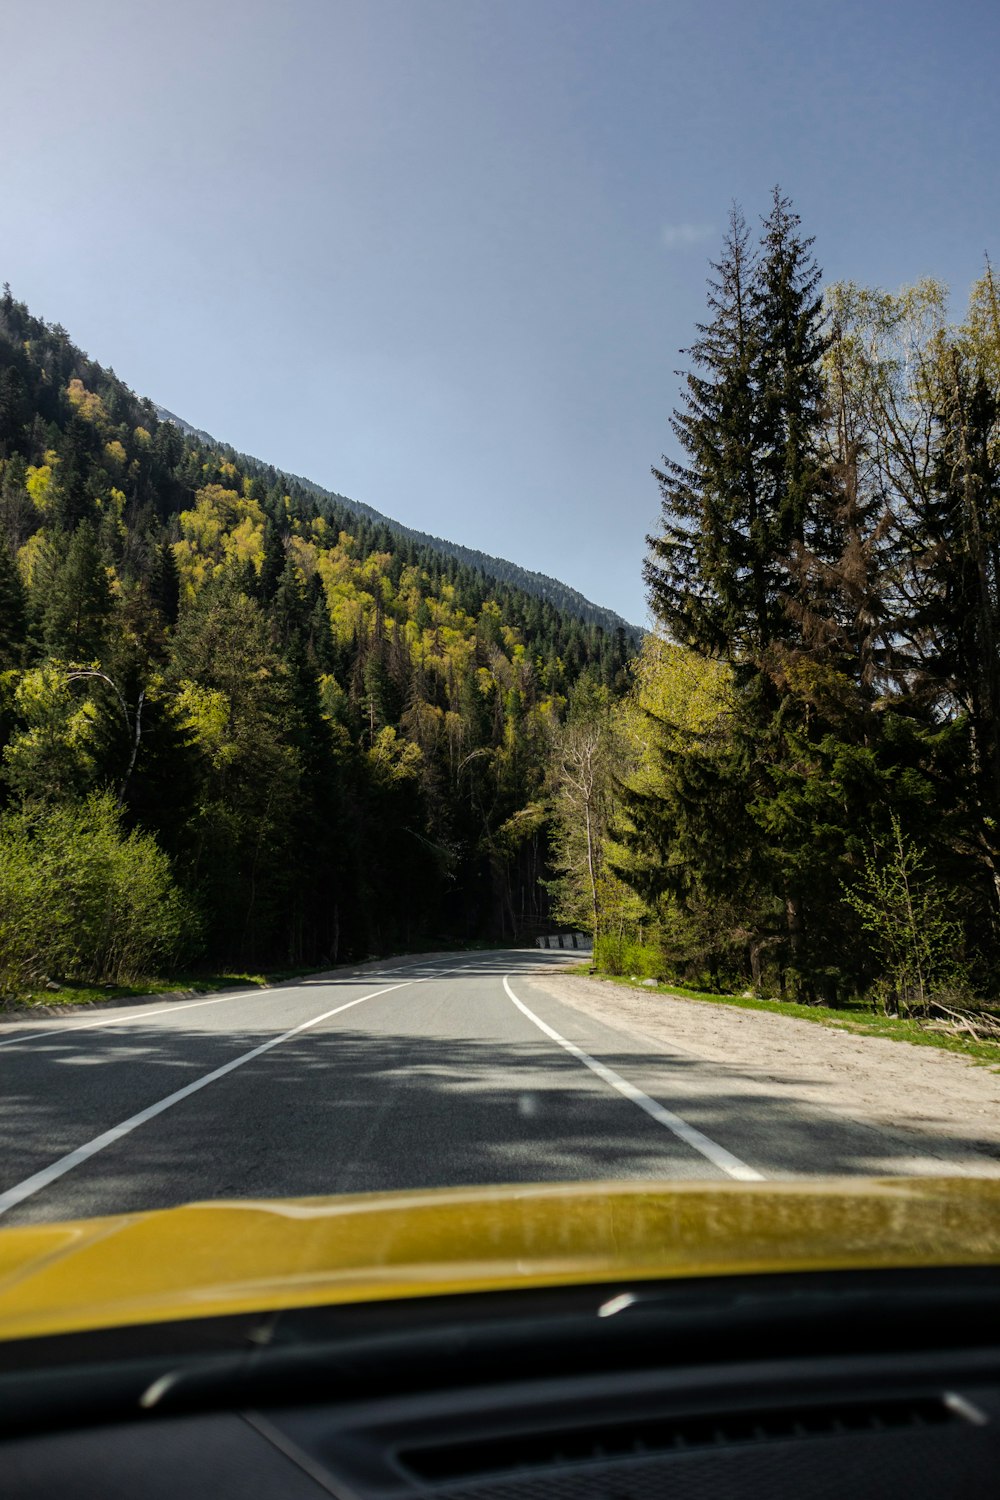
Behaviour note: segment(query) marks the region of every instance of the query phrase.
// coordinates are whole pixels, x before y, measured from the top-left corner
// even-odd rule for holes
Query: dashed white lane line
[[[662,1105],[620,1075],[564,1037],[527,1007],[515,994],[510,984],[508,975],[503,978],[504,989],[512,1002],[542,1032],[618,1092],[729,1176],[742,1181],[764,1181],[764,1174],[751,1167],[702,1132]]]
[[[426,982],[423,978],[406,980],[357,998],[305,1021],[213,1070],[123,1121],[0,1194],[0,1216],[21,1203],[136,1129],[205,1087],[295,1036],[363,1002],[406,986]]]

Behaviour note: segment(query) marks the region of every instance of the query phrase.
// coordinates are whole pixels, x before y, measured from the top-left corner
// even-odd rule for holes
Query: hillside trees
[[[27,616],[24,586],[5,536],[0,536],[0,671],[15,667],[21,663],[27,639]]]
[[[206,960],[240,964],[322,962],[414,942],[426,935],[515,937],[547,913],[548,833],[541,811],[547,744],[575,683],[620,683],[632,640],[595,610],[585,621],[484,571],[479,555],[439,549],[199,435],[186,436],[7,293],[0,302],[0,833],[9,820],[47,818],[66,808],[73,839],[85,836],[70,812],[105,794],[120,811],[122,836],[152,837],[168,859]]]

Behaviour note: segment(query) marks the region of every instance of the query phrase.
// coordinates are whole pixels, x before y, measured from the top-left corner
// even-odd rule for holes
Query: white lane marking
[[[175,1002],[167,1006],[153,1010],[148,1009],[127,1015],[115,1015],[62,1027],[54,1027],[32,1033],[20,1033],[0,1041],[0,1048],[14,1046],[22,1043],[89,1029],[127,1023],[136,1020],[142,1020],[160,1015],[178,1013],[183,1010],[245,999],[268,992],[277,986],[265,986],[258,988],[241,990],[224,996],[186,1002]],[[414,966],[413,972],[417,973],[426,965]],[[296,988],[293,983],[280,986],[284,988]],[[407,966],[400,965],[396,970],[388,969],[389,974]],[[310,982],[310,976],[303,976],[303,983]],[[354,975],[349,977],[366,977],[363,975]],[[337,982],[333,980],[320,982]]]
[[[630,1100],[654,1119],[732,1178],[745,1181],[764,1181],[764,1174],[749,1166],[730,1152],[602,1063],[562,1036],[527,1007],[514,993],[509,983],[509,975],[503,981],[505,991],[516,1007],[546,1035],[587,1067],[611,1087]]]
[[[117,1015],[65,1027],[53,1028],[33,1033],[23,1033],[0,1041],[0,1048],[6,1047],[58,1035],[128,1022],[202,1006],[224,1003],[263,992],[258,991],[245,991],[205,1000],[186,1002],[178,1002],[166,1007],[121,1016]]]
[[[404,981],[360,997],[323,1013],[292,1028],[215,1069],[130,1117],[0,1194],[0,1216],[139,1127],[205,1087],[293,1037],[356,1005],[411,984],[424,983],[424,979]]]

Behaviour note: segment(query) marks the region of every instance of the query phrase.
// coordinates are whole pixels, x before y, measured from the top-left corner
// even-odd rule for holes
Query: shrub
[[[934,994],[961,986],[962,972],[958,958],[962,936],[959,925],[947,915],[947,898],[931,877],[929,862],[917,845],[903,834],[899,818],[891,816],[891,836],[868,852],[857,885],[844,890],[846,902],[858,913],[882,972],[873,989],[873,1008],[879,1007],[887,1014],[926,1016]]]
[[[663,955],[658,946],[640,944],[634,940],[613,935],[600,935],[594,943],[594,961],[597,968],[613,975],[633,975],[639,978],[662,978],[664,971]]]
[[[167,857],[148,833],[122,830],[120,812],[111,796],[100,792],[81,802],[23,809],[0,817],[0,994],[20,993],[52,974],[90,981],[122,983],[143,977],[197,945],[198,924],[193,910],[173,880]]]

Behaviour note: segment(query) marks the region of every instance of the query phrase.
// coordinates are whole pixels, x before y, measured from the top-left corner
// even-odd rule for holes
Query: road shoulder
[[[642,1039],[654,1050],[685,1051],[704,1061],[744,1072],[749,1080],[783,1090],[803,1101],[876,1128],[910,1144],[916,1152],[933,1137],[935,1157],[946,1156],[940,1168],[1000,1175],[1000,1074],[956,1053],[822,1027],[800,1019],[657,994],[644,994],[602,979],[552,973],[532,977],[532,984],[584,1014]]]

